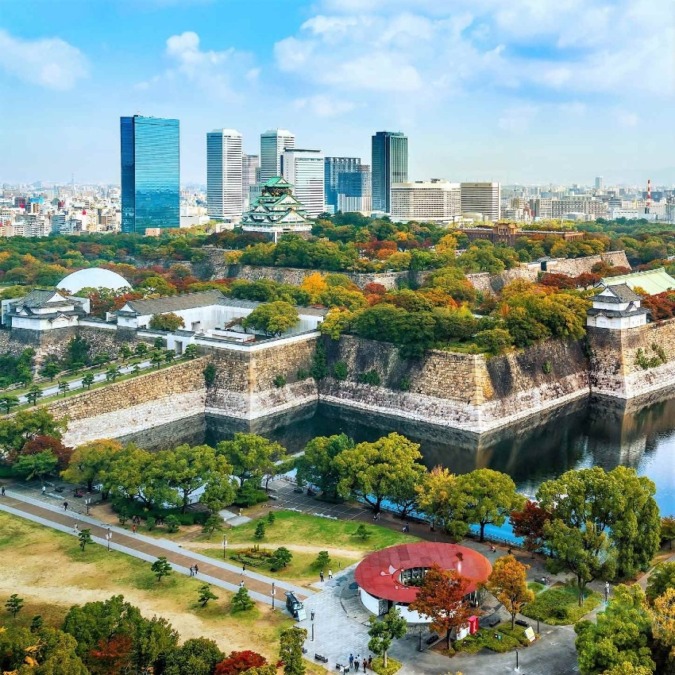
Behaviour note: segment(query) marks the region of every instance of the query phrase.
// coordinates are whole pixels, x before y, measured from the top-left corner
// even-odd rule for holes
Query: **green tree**
[[[408,626],[407,622],[400,614],[396,607],[392,607],[382,620],[374,616],[369,617],[370,627],[368,631],[370,638],[368,645],[368,649],[379,656],[383,656],[383,662],[385,669],[387,666],[388,652],[392,644],[394,639],[399,639],[405,636]]]
[[[181,646],[169,652],[166,661],[166,667],[163,675],[213,675],[216,665],[223,660],[224,655],[213,640],[202,638],[194,638],[185,641]]]
[[[164,278],[160,276],[152,276],[147,278],[139,284],[137,288],[147,296],[165,296],[174,295],[176,292],[176,288]]]
[[[150,359],[151,362],[158,370],[164,359],[164,356],[160,350],[154,350],[151,354]]]
[[[119,350],[119,355],[125,363],[133,354],[133,352],[129,345],[123,344]]]
[[[206,520],[203,525],[203,531],[207,536],[211,536],[214,532],[219,531],[223,529],[223,521],[221,516],[217,513],[212,513]]]
[[[28,441],[32,440],[39,436],[48,436],[61,441],[62,433],[66,427],[66,419],[56,419],[48,410],[41,408],[36,410],[21,410],[10,419],[0,421],[0,448],[11,454],[19,453]]]
[[[86,373],[82,379],[82,383],[85,388],[90,389],[93,384],[95,380],[95,376],[91,373]]]
[[[583,675],[595,675],[627,663],[633,666],[647,668],[649,673],[654,672],[655,664],[651,657],[649,642],[651,631],[651,621],[646,605],[644,593],[638,585],[628,586],[619,585],[615,588],[614,595],[604,612],[597,614],[596,623],[584,620],[576,624],[575,630],[577,634],[576,645],[580,670]]]
[[[259,521],[256,525],[255,531],[254,533],[254,537],[256,540],[260,540],[264,539],[265,535],[265,525],[263,521]]]
[[[661,520],[660,535],[663,542],[669,542],[669,549],[672,550],[672,543],[675,538],[675,516],[664,516]]]
[[[198,350],[197,346],[193,344],[188,344],[184,351],[184,356],[189,359],[192,360],[198,356]]]
[[[17,615],[22,609],[25,601],[16,594],[12,594],[9,598],[5,603],[5,608],[7,612],[11,614],[14,619]]]
[[[283,301],[270,302],[258,306],[243,320],[242,324],[245,329],[252,329],[261,331],[269,336],[278,336],[294,327],[299,322],[299,316],[297,311],[294,306],[287,302]]]
[[[58,465],[58,459],[49,449],[35,454],[25,455],[20,455],[13,466],[15,473],[27,480],[32,480],[36,479],[41,480],[46,476],[54,472]]]
[[[480,541],[484,542],[484,529],[487,524],[502,526],[513,510],[522,506],[524,499],[518,495],[514,482],[509,476],[503,473],[489,469],[479,469],[467,474],[462,475],[457,478],[457,488],[461,492],[463,503],[462,515],[466,522],[478,524],[480,528]]]
[[[198,602],[201,607],[205,607],[210,600],[215,600],[219,597],[213,593],[209,584],[202,584],[199,589]]]
[[[101,481],[103,475],[109,467],[115,455],[122,450],[122,445],[117,441],[109,439],[100,439],[76,447],[72,455],[67,469],[61,474],[64,479],[72,483],[86,483],[88,491],[92,491],[95,484]]]
[[[247,589],[242,586],[232,598],[231,603],[231,612],[236,613],[246,611],[251,609],[254,607],[254,603],[249,594]]]
[[[172,568],[170,564],[164,556],[160,556],[157,560],[152,563],[151,568],[156,577],[158,582],[162,580],[163,577],[168,576],[172,573]]]
[[[65,397],[65,394],[69,391],[70,387],[70,385],[68,381],[64,380],[60,380],[58,383],[58,388],[59,392],[63,394]]]
[[[675,588],[675,562],[664,562],[657,565],[651,573],[649,577],[646,589],[646,596],[650,603],[653,603],[656,598],[663,595],[669,588]]]
[[[417,487],[419,508],[425,513],[431,517],[434,528],[440,527],[458,540],[465,536],[469,528],[464,516],[465,501],[463,495],[458,486],[458,477],[445,468],[437,466],[425,476],[424,481]]]
[[[354,442],[345,434],[340,434],[327,437],[323,436],[315,437],[306,444],[303,456],[297,461],[298,473],[298,480],[318,487],[326,498],[331,501],[338,501],[338,486],[342,476],[335,460],[343,451],[354,448]]]
[[[312,364],[310,370],[310,374],[315,380],[319,381],[328,376],[328,370],[325,346],[321,341],[317,341],[314,354],[312,360]]]
[[[121,375],[121,371],[119,366],[111,366],[106,372],[106,380],[111,382],[115,382],[115,380]]]
[[[275,464],[286,457],[286,449],[280,444],[255,434],[236,433],[233,439],[228,441],[221,441],[217,446],[217,452],[226,458],[232,469],[232,474],[238,478],[242,487],[246,480],[255,479],[259,482],[265,474],[276,472]]]
[[[0,397],[0,406],[4,408],[6,414],[9,414],[12,408],[18,406],[20,402],[18,397],[10,394],[6,394],[1,396]]]
[[[49,360],[44,366],[41,372],[46,377],[53,381],[56,376],[62,371],[62,367],[58,362],[53,360]]]
[[[143,357],[147,355],[148,353],[148,349],[149,349],[147,344],[142,342],[140,342],[136,344],[135,348],[135,352],[138,356]]]
[[[275,550],[270,560],[273,571],[279,570],[284,568],[288,566],[291,562],[293,557],[291,552],[285,547],[280,547]]]
[[[307,637],[307,631],[296,627],[292,627],[282,631],[280,635],[280,645],[279,660],[283,663],[284,675],[304,675],[306,669],[302,653],[303,645]]]
[[[94,543],[91,534],[91,530],[88,528],[81,530],[78,535],[79,544],[82,551],[84,552],[85,548],[87,544]]]
[[[170,363],[175,360],[176,356],[176,354],[175,350],[165,350],[164,355],[164,359],[166,363]]]
[[[345,497],[352,495],[362,498],[378,513],[383,499],[395,497],[399,484],[409,484],[417,480],[422,481],[426,469],[419,462],[421,455],[419,445],[396,433],[392,433],[372,443],[364,442],[342,452],[334,460],[342,477],[338,489],[340,494]]]
[[[328,551],[320,551],[312,566],[318,569],[324,569],[328,568],[331,563],[331,559]]]
[[[217,370],[214,364],[210,362],[205,367],[203,370],[203,374],[206,386],[209,387],[215,383],[217,374]]]
[[[357,528],[354,534],[354,536],[358,537],[361,541],[367,540],[370,536],[370,532],[362,522]]]
[[[499,328],[495,328],[478,332],[475,336],[475,341],[478,346],[488,352],[495,355],[501,354],[513,344],[513,338],[507,329]]]
[[[36,406],[38,401],[43,395],[42,389],[37,385],[32,385],[26,395],[27,400],[34,406]]]

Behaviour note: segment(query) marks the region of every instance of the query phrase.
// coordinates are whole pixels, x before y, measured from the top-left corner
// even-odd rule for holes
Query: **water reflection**
[[[657,499],[663,513],[675,513],[675,389],[625,404],[614,399],[590,398],[580,400],[549,413],[544,421],[539,415],[519,424],[480,436],[398,418],[387,417],[323,404],[314,405],[278,416],[247,422],[222,417],[192,418],[127,437],[143,447],[156,449],[184,442],[214,444],[238,431],[249,431],[264,435],[283,444],[291,452],[299,452],[313,436],[346,433],[357,441],[371,441],[390,431],[396,431],[420,443],[427,467],[442,465],[457,473],[464,473],[483,466],[510,474],[523,493],[534,494],[541,481],[555,477],[570,469],[596,465],[609,470],[619,465],[633,466],[640,474],[649,476],[657,485]]]

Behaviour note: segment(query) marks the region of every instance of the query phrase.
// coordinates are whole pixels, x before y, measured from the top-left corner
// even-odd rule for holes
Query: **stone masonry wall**
[[[591,327],[587,329],[591,355],[591,385],[594,393],[627,399],[658,390],[675,384],[675,318],[667,321],[651,323],[641,327],[618,331]],[[642,350],[643,358],[648,359],[665,357],[665,362],[653,367],[643,368],[638,363],[638,350]]]

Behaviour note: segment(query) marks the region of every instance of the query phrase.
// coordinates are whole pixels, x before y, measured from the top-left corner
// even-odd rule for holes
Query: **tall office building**
[[[325,211],[324,186],[324,158],[320,150],[296,149],[286,149],[282,156],[282,174],[284,179],[293,185],[293,194],[303,205],[308,216],[314,218]]]
[[[499,182],[463,182],[461,185],[461,210],[463,214],[470,213],[480,213],[485,220],[489,220],[494,222],[498,221],[500,217],[501,199],[501,187]]]
[[[250,205],[254,199],[251,199],[251,190],[253,187],[254,195],[258,195],[260,192],[259,186],[260,182],[260,160],[259,155],[254,155],[244,154],[242,157],[242,184],[244,211],[248,210]]]
[[[281,168],[281,157],[285,149],[295,147],[295,136],[290,131],[281,129],[265,131],[261,136],[260,163],[260,182],[265,183],[271,178],[282,175]]]
[[[242,155],[242,136],[238,131],[231,129],[220,129],[207,133],[207,209],[209,218],[222,219],[241,216],[243,209],[243,200],[242,177],[243,170]]]
[[[351,212],[360,212],[369,215],[372,211],[371,178],[370,167],[367,165],[360,165],[357,171],[340,173],[338,177],[337,198],[337,210],[344,213]]]
[[[461,191],[459,183],[451,183],[445,180],[433,179],[427,183],[422,181],[393,184],[392,189],[392,206],[391,213],[392,217],[407,220],[455,221],[461,214]]]
[[[130,233],[134,232],[144,234],[147,229],[179,228],[180,224],[180,161],[179,120],[137,116],[120,118],[122,231]]]
[[[598,190],[602,190],[604,187],[604,180],[602,176],[599,176],[595,177],[595,189]]]
[[[392,132],[382,131],[376,133],[372,138],[372,202],[373,210],[389,213],[391,209],[391,186],[395,183],[403,183],[408,181],[408,139],[402,132]]]
[[[326,209],[331,212],[338,211],[338,188],[340,176],[345,173],[357,173],[361,164],[360,158],[348,157],[325,157],[325,197]]]

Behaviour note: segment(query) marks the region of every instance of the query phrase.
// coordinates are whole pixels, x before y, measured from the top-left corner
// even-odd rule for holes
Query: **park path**
[[[293,591],[302,601],[310,596],[313,591],[248,570],[243,575],[240,567],[184,549],[179,545],[168,540],[150,537],[103,523],[92,517],[70,511],[64,511],[63,507],[42,502],[8,490],[4,497],[0,497],[0,510],[75,536],[75,524],[80,529],[89,528],[95,543],[152,563],[159,557],[164,556],[176,572],[189,575],[189,568],[195,564],[199,566],[198,579],[236,593],[242,579],[252,599],[280,608],[285,608],[285,591]],[[272,589],[275,593],[273,602]],[[110,534],[110,540],[105,539]]]

